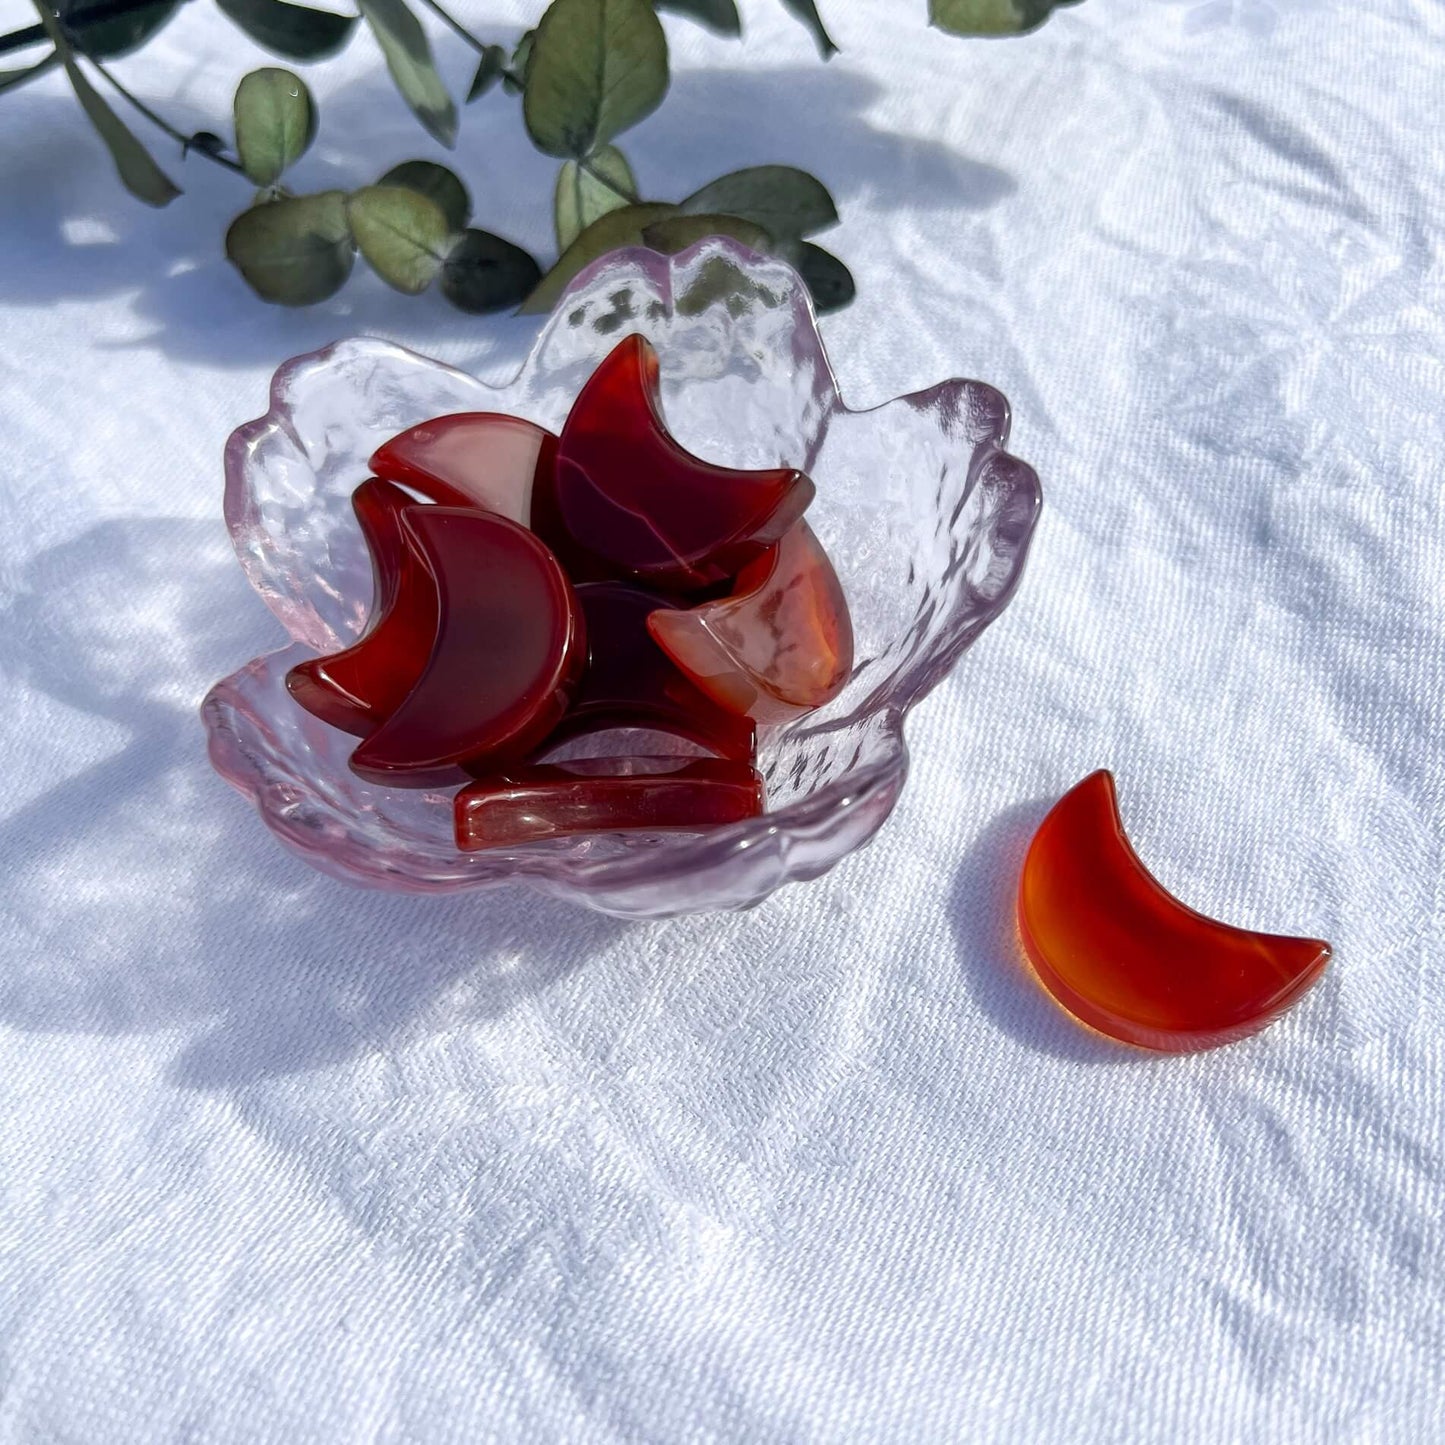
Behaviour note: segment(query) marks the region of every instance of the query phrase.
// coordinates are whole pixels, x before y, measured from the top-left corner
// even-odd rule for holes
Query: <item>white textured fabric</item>
[[[832,183],[845,220],[829,241],[857,272],[859,302],[824,325],[847,399],[861,406],[960,372],[996,382],[1015,402],[1015,447],[1044,477],[1045,517],[1019,598],[913,721],[914,775],[897,814],[871,849],[749,914],[630,926],[515,892],[429,902],[350,892],[285,854],[207,766],[195,706],[208,684],[280,636],[234,562],[220,519],[220,447],[231,426],[259,412],[273,365],[345,332],[372,331],[494,376],[515,368],[533,324],[464,318],[358,275],[335,303],[296,315],[255,304],[220,256],[221,230],[245,189],[198,159],[178,166],[188,193],[162,214],[125,199],[59,77],[0,100],[1,445],[0,748],[0,1439],[25,1442],[1430,1441],[1445,1431],[1445,1017],[1441,891],[1445,389],[1445,11],[1433,0],[1090,0],[1022,42],[963,44],[924,29],[920,0],[823,0],[843,54],[826,67],[774,0],[752,0],[742,49],[670,18],[678,76],[667,104],[627,141],[646,190],[669,196],[739,164],[794,160]],[[1068,1024],[1025,978],[1012,940],[1012,887],[1025,838],[1053,798],[1097,765],[1116,769],[1128,829],[1164,882],[1207,913],[1334,941],[1335,964],[1297,1011],[1249,1043],[1166,1060],[1113,1049]],[[300,185],[353,184],[412,154],[433,155],[363,39],[312,75],[324,118]],[[185,126],[223,128],[232,84],[260,55],[200,3],[120,72]],[[551,166],[528,149],[513,104],[498,94],[465,112],[459,162],[485,224],[546,250]],[[465,12],[487,36],[514,36],[538,6],[475,1]],[[441,43],[454,88],[469,68],[459,46]]]

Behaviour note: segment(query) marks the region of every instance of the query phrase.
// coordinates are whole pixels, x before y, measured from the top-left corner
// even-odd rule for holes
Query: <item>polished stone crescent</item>
[[[557,455],[556,494],[558,516],[572,543],[626,575],[664,589],[688,593],[730,579],[779,540],[813,501],[814,487],[809,477],[792,468],[746,471],[717,466],[691,455],[672,438],[661,415],[658,355],[643,336],[627,336],[602,362],[580,392],[563,427]]]
[[[402,511],[403,531],[424,561],[436,589],[438,623],[418,681],[388,719],[351,755],[352,770],[373,782],[414,787],[446,786],[465,780],[469,773],[519,760],[541,744],[568,709],[586,661],[585,627],[576,594],[553,554],[531,532],[502,516],[477,510],[421,504]]]
[[[825,704],[842,690],[853,668],[853,635],[846,600],[827,554],[805,521],[800,521],[772,548],[742,570],[728,596],[691,608],[654,611],[647,624],[654,640],[698,688],[726,709],[762,722],[781,723]]]
[[[1315,939],[1255,933],[1214,921],[1185,906],[1152,877],[1135,853],[1123,829],[1112,774],[1101,770],[1087,777],[1054,806],[1034,836],[1024,861],[1018,897],[1018,916],[1024,948],[1042,984],[1067,1011],[1105,1035],[1149,1049],[1180,1052],[1222,1045],[1256,1032],[1298,1000],[1319,977],[1331,957],[1330,945]]]
[[[375,600],[368,631],[350,649],[297,664],[287,675],[287,688],[300,704],[328,724],[361,737],[367,737],[389,717],[415,685],[424,666],[438,628],[437,590],[425,559],[410,543],[402,525],[402,511],[417,504],[409,493],[387,481],[372,477],[353,493],[353,507],[372,561]]]

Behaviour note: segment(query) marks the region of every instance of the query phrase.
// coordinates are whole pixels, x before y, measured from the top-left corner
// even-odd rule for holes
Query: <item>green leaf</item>
[[[60,63],[60,56],[53,52],[32,65],[4,71],[0,71],[0,93],[46,74]]]
[[[216,0],[222,12],[259,45],[286,58],[298,61],[317,60],[333,54],[343,48],[353,33],[357,17],[337,14],[279,0]]]
[[[730,172],[705,186],[681,203],[687,213],[718,213],[740,217],[755,224],[779,241],[797,240],[838,222],[836,207],[826,187],[811,174],[790,166],[766,165]]]
[[[120,57],[136,50],[168,23],[179,7],[180,0],[152,0],[135,8],[122,10],[115,6],[98,4],[93,0],[58,0],[54,7],[76,50],[90,58],[105,59]],[[103,18],[87,19],[88,13]]]
[[[810,242],[804,242],[790,258],[812,295],[816,311],[821,315],[847,306],[855,297],[855,284],[849,269],[835,256]]]
[[[360,189],[349,199],[348,212],[352,233],[363,256],[389,285],[408,294],[417,294],[428,286],[439,270],[450,248],[450,229],[441,207],[428,197],[399,186],[379,185]]]
[[[524,90],[536,32],[535,28],[525,32],[513,52],[509,69],[510,73],[504,73],[502,80],[503,89],[509,94],[520,94]],[[513,77],[520,77],[521,84]]]
[[[465,99],[466,103],[471,103],[492,89],[501,78],[507,67],[507,53],[500,45],[486,45],[482,51],[480,60]]]
[[[168,205],[180,192],[147,151],[102,98],[81,71],[49,10],[42,9],[42,19],[55,42],[73,89],[84,111],[109,151],[121,181],[132,194],[147,204],[157,207]]]
[[[309,90],[299,77],[284,69],[266,67],[243,76],[234,96],[234,118],[238,156],[246,176],[259,187],[274,185],[283,173],[308,149],[316,134],[316,116]]]
[[[808,27],[812,33],[822,58],[827,60],[839,49],[832,41],[823,24],[813,0],[782,0],[784,7]]]
[[[402,0],[358,0],[359,7],[381,46],[389,71],[410,108],[430,134],[449,149],[455,144],[457,126],[456,109],[436,70],[429,43],[419,22]]]
[[[327,299],[339,289],[352,270],[354,251],[347,219],[346,196],[339,190],[258,204],[238,216],[227,231],[225,253],[254,291],[268,302],[290,306],[308,305]]]
[[[631,203],[629,197],[636,196],[636,181],[625,156],[613,146],[603,146],[584,163],[573,160],[565,161],[559,173],[554,196],[554,219],[559,252],[565,250],[585,228],[601,216]]]
[[[741,35],[741,21],[735,0],[654,0],[656,8],[683,15],[722,35],[734,37]]]
[[[685,214],[665,218],[644,228],[643,241],[651,249],[670,254],[681,251],[708,237],[721,236],[733,239],[760,254],[765,254],[771,249],[772,239],[767,232],[753,222],[734,216],[715,214]]]
[[[459,309],[470,313],[481,314],[515,307],[534,289],[541,277],[540,267],[528,252],[501,238],[481,230],[468,229],[448,255],[441,271],[440,288],[448,300]]]
[[[952,34],[970,36],[1019,34],[1036,28],[1049,18],[1054,9],[1077,0],[929,0],[929,18],[931,23]]]
[[[524,108],[525,125],[538,148],[554,156],[583,158],[655,110],[669,87],[666,37],[649,0],[554,0],[539,24],[527,69]]]
[[[642,203],[621,208],[603,215],[581,232],[519,308],[525,314],[539,314],[549,311],[573,278],[600,256],[624,246],[644,245],[643,229],[676,212],[676,206],[660,203]]]
[[[397,165],[380,178],[377,184],[384,187],[400,187],[431,199],[440,209],[452,234],[460,233],[466,226],[471,213],[471,203],[465,185],[455,173],[446,167],[426,160],[412,160]]]

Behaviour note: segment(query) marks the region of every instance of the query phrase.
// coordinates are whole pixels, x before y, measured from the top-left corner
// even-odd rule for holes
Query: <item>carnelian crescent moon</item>
[[[463,764],[484,770],[518,761],[543,741],[568,709],[586,660],[585,624],[577,598],[557,559],[534,534],[509,519],[485,511],[421,504],[402,511],[403,529],[434,580],[438,610],[437,630],[416,683],[386,721],[351,754],[351,770],[369,781],[401,787],[442,787],[468,779]]]
[[[1224,1044],[1256,1032],[1299,999],[1321,974],[1332,955],[1330,945],[1318,940],[1250,932],[1209,919],[1179,902],[1146,870],[1124,833],[1112,774],[1101,770],[1086,778],[1056,804],[1035,833],[1023,864],[1017,914],[1024,948],[1042,984],[1065,1009],[1086,1024],[1115,1039],[1154,1050],[1181,1052]]]
[[[736,573],[779,541],[813,501],[814,484],[805,474],[788,467],[740,470],[708,463],[689,453],[672,437],[662,416],[659,360],[651,344],[639,333],[620,341],[584,384],[564,424],[557,450],[555,492],[537,514],[544,533],[554,516],[572,544],[608,565],[613,572],[666,590],[693,591],[733,579]]]
[[[435,581],[408,541],[402,523],[402,511],[417,504],[410,494],[389,482],[372,477],[353,493],[353,507],[372,559],[375,597],[372,617],[364,635],[347,650],[300,663],[287,674],[287,687],[298,702],[325,723],[364,738],[382,724],[404,699],[420,675],[439,623]]]

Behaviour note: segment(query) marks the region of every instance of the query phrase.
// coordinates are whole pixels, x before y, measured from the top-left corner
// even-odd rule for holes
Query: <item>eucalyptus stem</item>
[[[0,37],[0,56],[45,41],[47,35],[43,25],[36,24],[10,33]]]
[[[204,146],[193,145],[191,137],[173,126],[130,91],[101,61],[91,59],[91,64],[113,89],[143,117],[182,146],[185,151],[194,151],[230,171],[240,175],[245,175],[243,167],[237,162]]]
[[[473,35],[437,0],[422,0],[423,4],[429,9],[455,34],[480,55],[488,50],[488,45]]]
[[[639,204],[640,198],[637,192],[616,182],[598,169],[589,157],[579,158],[577,162],[580,169],[614,195],[629,204]]]

